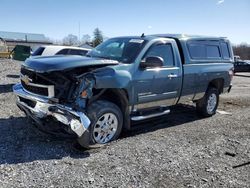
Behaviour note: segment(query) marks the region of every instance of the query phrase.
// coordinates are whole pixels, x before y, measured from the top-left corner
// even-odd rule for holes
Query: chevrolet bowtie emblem
[[[26,85],[30,85],[29,84],[32,80],[26,75],[22,75],[21,78],[21,79]]]

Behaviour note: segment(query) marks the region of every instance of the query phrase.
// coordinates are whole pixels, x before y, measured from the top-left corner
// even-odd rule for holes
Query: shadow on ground
[[[122,138],[125,137],[135,136],[136,135],[154,131],[157,130],[180,125],[190,122],[192,122],[201,119],[196,113],[196,111],[195,106],[179,104],[180,105],[173,106],[171,109],[171,113],[167,115],[159,117],[154,118],[143,122],[138,123],[133,121],[132,126],[134,127],[131,132],[126,132],[122,134]]]
[[[73,158],[84,158],[90,155],[88,151],[78,151],[73,147],[75,143],[74,140],[59,138],[55,138],[39,131],[24,117],[12,117],[8,119],[0,119],[0,130],[1,134],[0,139],[0,164],[14,164],[30,162],[38,160],[42,160],[61,159],[65,157],[69,156]]]
[[[42,160],[61,159],[65,157],[69,156],[73,158],[85,158],[90,156],[91,150],[75,150],[75,142],[71,139],[55,138],[49,135],[42,133],[35,128],[33,126],[25,117],[11,117],[8,119],[0,119],[0,130],[1,134],[0,141],[0,164],[14,164],[30,162],[38,160]],[[160,129],[181,125],[185,123],[194,121],[201,119],[196,115],[194,106],[183,105],[179,105],[172,109],[171,115],[155,118],[152,120],[134,124],[135,125],[132,131],[126,132],[121,134],[121,139],[125,137],[131,137],[136,135],[145,133]]]
[[[13,74],[9,74],[5,77],[12,78],[20,78],[20,75]]]

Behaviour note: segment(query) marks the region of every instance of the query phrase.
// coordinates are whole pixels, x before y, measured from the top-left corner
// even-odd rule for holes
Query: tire
[[[88,107],[87,111],[87,115],[91,121],[91,125],[89,127],[89,143],[86,144],[86,139],[82,138],[78,138],[78,142],[81,146],[86,147],[86,145],[89,145],[88,149],[92,147],[90,146],[98,145],[102,145],[117,139],[119,136],[122,130],[123,122],[123,116],[121,111],[119,107],[113,103],[105,100],[99,100],[95,102],[94,102]],[[106,139],[104,139],[104,138],[106,134]]]
[[[204,117],[209,117],[213,116],[216,112],[219,102],[219,93],[218,89],[217,89],[213,87],[209,87],[206,92],[203,98],[196,102],[196,110],[198,114]]]

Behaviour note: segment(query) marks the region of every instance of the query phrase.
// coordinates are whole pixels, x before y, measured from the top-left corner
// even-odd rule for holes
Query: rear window
[[[60,50],[60,51],[55,54],[57,55],[67,55],[69,50],[70,49],[64,49]]]
[[[71,49],[68,54],[69,55],[78,55],[85,56],[86,55],[88,51],[86,50],[85,50]]]
[[[32,54],[32,56],[41,56],[45,48],[46,47],[40,47],[36,49]]]
[[[230,59],[230,55],[228,45],[226,42],[222,42],[221,45],[222,52],[224,60],[225,59]]]

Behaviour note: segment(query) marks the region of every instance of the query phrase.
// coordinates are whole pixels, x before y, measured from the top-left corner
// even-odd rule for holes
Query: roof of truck
[[[215,40],[226,39],[226,37],[220,37],[208,36],[196,35],[180,34],[155,34],[150,36],[163,37],[169,38],[182,39],[200,39],[200,40],[204,39]]]
[[[224,40],[228,38],[224,37],[220,37],[208,36],[196,35],[180,34],[154,34],[150,35],[136,36],[128,36],[114,37],[117,38],[127,38],[144,39],[142,38],[147,39],[151,39],[156,37],[171,38],[181,40],[181,39],[185,40],[190,39],[207,40]]]

